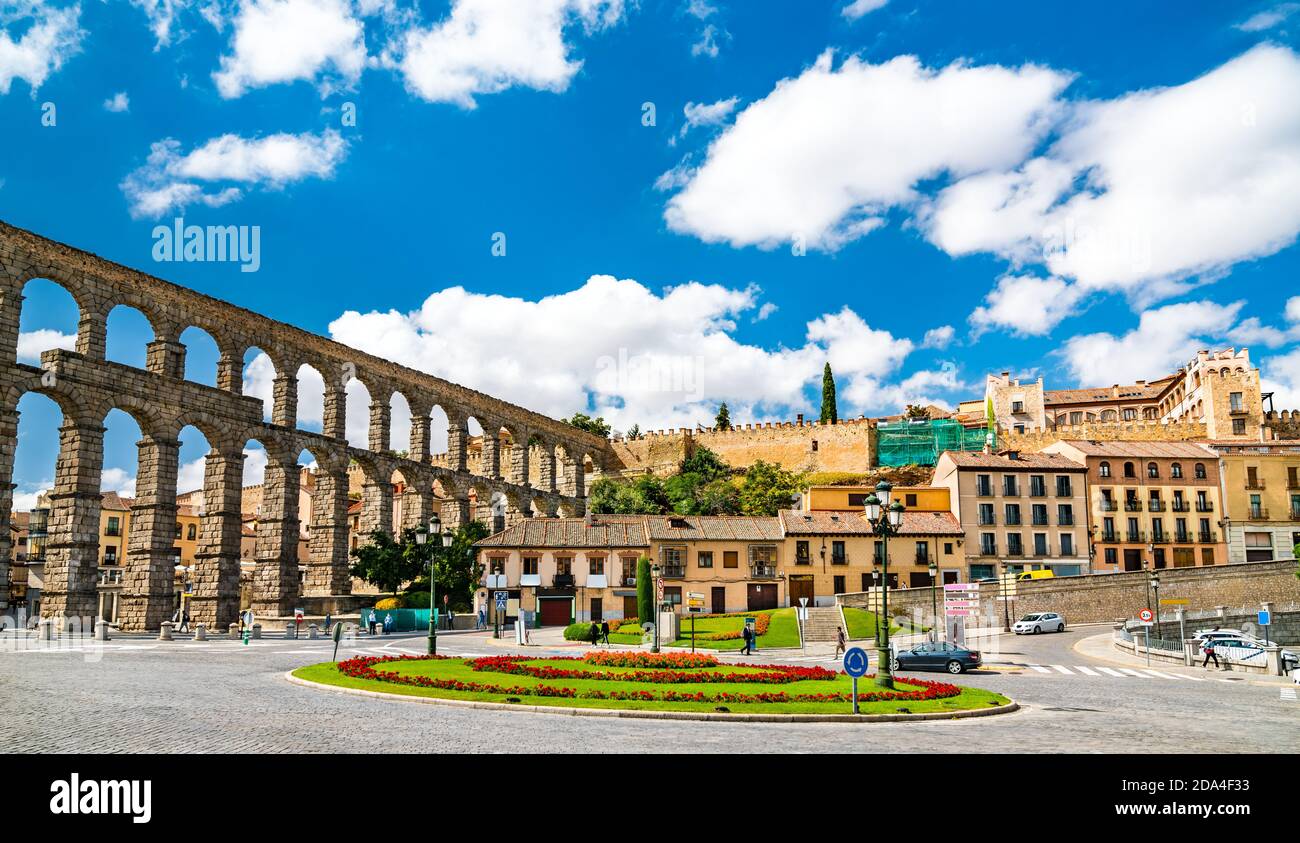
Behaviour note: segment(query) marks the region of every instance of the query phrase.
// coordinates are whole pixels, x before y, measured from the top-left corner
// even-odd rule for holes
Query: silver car
[[[1065,628],[1065,621],[1063,616],[1058,613],[1050,612],[1028,614],[1014,624],[1011,630],[1017,634],[1038,634],[1044,632],[1063,632]]]

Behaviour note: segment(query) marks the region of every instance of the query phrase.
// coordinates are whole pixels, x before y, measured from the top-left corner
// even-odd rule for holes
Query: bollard
[[[315,624],[310,624],[308,629],[309,633],[309,639],[319,639],[319,627]]]
[[[95,640],[100,641],[106,641],[110,640],[109,633],[109,625],[104,619],[97,619],[95,624],[94,633]]]
[[[262,628],[261,624],[254,623],[252,627],[252,639],[261,639],[262,635]]]
[[[236,639],[240,637],[240,625],[233,621],[228,628],[228,634],[231,639]]]
[[[205,624],[200,623],[195,626],[194,637],[194,641],[207,641],[207,636]]]
[[[169,622],[163,622],[160,626],[160,630],[158,640],[163,641],[173,641],[173,625]]]
[[[51,641],[53,637],[53,621],[50,619],[41,619],[38,624],[38,640],[47,641]]]

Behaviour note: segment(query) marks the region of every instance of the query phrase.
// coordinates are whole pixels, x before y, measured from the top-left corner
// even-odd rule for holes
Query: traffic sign
[[[1138,619],[1144,623],[1151,623],[1154,619],[1154,613],[1149,609],[1142,609],[1138,614]]]
[[[1271,625],[1271,612],[1267,610],[1262,610],[1258,612],[1258,625],[1263,626],[1267,626]]]
[[[499,611],[505,610],[508,597],[508,591],[494,591],[496,609]]]
[[[1161,598],[1159,602],[1161,606],[1181,606],[1190,605],[1190,600],[1186,598]]]
[[[865,650],[859,647],[851,647],[845,653],[843,659],[843,666],[846,674],[855,678],[863,676],[867,673],[869,666],[868,656]]]

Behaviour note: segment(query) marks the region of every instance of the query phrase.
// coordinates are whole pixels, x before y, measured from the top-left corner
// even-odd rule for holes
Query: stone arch
[[[274,385],[281,372],[285,371],[283,364],[261,346],[249,345],[244,347],[240,360],[242,390],[242,394],[259,398],[264,404],[263,419],[270,420],[274,417],[275,407]]]
[[[86,309],[71,289],[55,280],[43,277],[31,277],[18,286],[13,306],[16,311],[11,317],[13,326],[12,347],[6,349],[7,359],[39,366],[41,353],[54,348],[79,349]],[[42,305],[41,311],[57,310],[56,314],[36,314],[36,305]],[[99,347],[103,349],[102,323],[98,335]]]
[[[324,428],[326,389],[324,374],[311,363],[301,363],[294,372],[297,383],[297,398],[294,425],[297,429],[322,432]]]
[[[149,368],[151,347],[155,341],[161,339],[156,321],[144,310],[131,303],[117,302],[111,308],[105,317],[105,360],[115,362],[141,369]]]
[[[419,406],[418,401],[415,405],[400,388],[392,390],[388,400],[388,415],[387,420],[388,432],[383,442],[383,450],[410,455],[412,451],[412,432],[415,406]]]
[[[345,386],[345,438],[353,448],[368,448],[370,439],[369,433],[371,416],[374,405],[374,397],[370,387],[361,376],[353,376]]]
[[[183,349],[184,364],[183,371],[184,380],[215,387],[218,385],[223,346],[216,336],[203,326],[191,323],[183,328],[177,336],[177,342]]]

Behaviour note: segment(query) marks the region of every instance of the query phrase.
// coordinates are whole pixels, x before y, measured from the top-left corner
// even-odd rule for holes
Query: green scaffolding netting
[[[939,454],[946,450],[963,451],[977,451],[983,449],[988,431],[984,428],[967,429],[958,422],[944,419],[880,424],[877,429],[878,439],[878,464],[888,466],[917,465],[935,465]]]

